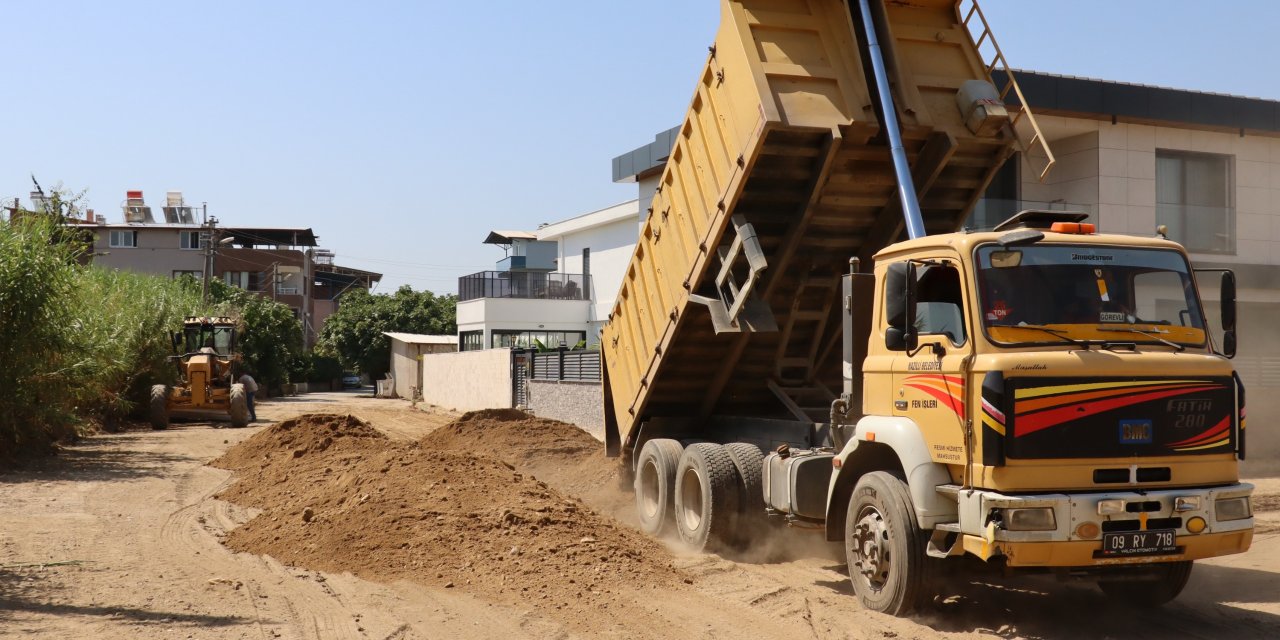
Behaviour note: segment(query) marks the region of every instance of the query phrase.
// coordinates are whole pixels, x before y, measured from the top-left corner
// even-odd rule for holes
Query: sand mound
[[[481,451],[510,463],[522,472],[531,473],[564,493],[580,497],[597,510],[621,518],[630,518],[630,498],[618,492],[619,460],[606,457],[603,444],[575,425],[538,417],[513,409],[490,409],[465,414],[455,421],[428,434],[419,441],[423,447],[436,450]]]
[[[232,549],[273,556],[288,564],[327,571],[348,571],[365,578],[384,581],[402,579],[523,601],[530,605],[587,610],[607,608],[620,589],[680,586],[680,574],[672,568],[670,556],[658,543],[596,512],[511,464],[475,452],[495,452],[493,443],[482,439],[466,445],[462,431],[452,429],[449,438],[461,451],[390,441],[352,417],[309,415],[264,431],[227,451],[218,465],[250,471],[217,497],[265,510],[252,521],[232,531],[225,541]],[[474,418],[460,424],[494,425],[494,417]],[[523,424],[528,416],[521,418],[503,424]]]
[[[331,414],[306,414],[278,423],[258,433],[231,449],[210,464],[216,467],[233,470],[266,465],[274,455],[300,458],[310,453],[323,452],[335,446],[360,446],[368,441],[386,441],[385,435],[355,416]]]

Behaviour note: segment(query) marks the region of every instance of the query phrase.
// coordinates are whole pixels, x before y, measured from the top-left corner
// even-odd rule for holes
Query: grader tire
[[[246,392],[242,384],[233,384],[230,389],[229,408],[229,414],[232,427],[237,428],[247,427],[249,420],[249,413]]]
[[[168,407],[168,399],[169,391],[166,385],[160,384],[152,386],[150,391],[149,408],[149,420],[153,429],[158,430],[166,429],[169,425],[170,421]]]

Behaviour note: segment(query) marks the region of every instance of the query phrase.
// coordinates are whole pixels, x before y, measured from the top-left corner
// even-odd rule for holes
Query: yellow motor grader
[[[166,429],[172,417],[212,420],[229,420],[233,427],[246,427],[249,420],[247,396],[243,385],[236,383],[233,374],[233,365],[241,359],[237,349],[237,322],[230,317],[187,317],[181,331],[171,333],[174,354],[169,358],[177,367],[179,382],[172,387],[161,384],[153,385],[150,396],[150,421],[153,429]]]

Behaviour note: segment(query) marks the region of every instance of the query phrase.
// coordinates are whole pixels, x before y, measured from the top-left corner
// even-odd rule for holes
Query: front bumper
[[[1245,552],[1252,542],[1253,517],[1218,522],[1215,508],[1216,500],[1250,496],[1254,487],[1246,482],[1213,488],[1154,490],[1073,494],[1008,495],[984,490],[962,491],[958,495],[963,550],[986,560],[1003,555],[1008,566],[1077,567],[1193,560]],[[1178,553],[1160,555],[1106,556],[1101,555],[1103,532],[1110,530],[1174,529]],[[1046,531],[1010,531],[994,516],[999,510],[1016,508],[1052,508],[1055,516],[1055,529]],[[1126,504],[1143,505],[1141,511],[1099,516],[1098,505],[1101,500],[1124,500]],[[1175,511],[1175,498],[1199,497],[1200,507],[1193,510]],[[1077,534],[1085,523],[1097,524],[1098,535],[1088,538]],[[1193,518],[1203,519],[1206,526],[1200,533],[1194,533],[1186,527]]]

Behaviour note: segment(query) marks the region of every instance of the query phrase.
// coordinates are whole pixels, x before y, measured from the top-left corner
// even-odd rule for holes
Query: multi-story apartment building
[[[122,222],[109,222],[104,216],[89,214],[90,219],[72,224],[94,235],[92,257],[94,265],[172,277],[189,276],[200,280],[209,269],[210,277],[276,300],[289,306],[303,323],[308,346],[312,345],[326,317],[334,311],[341,295],[355,287],[370,288],[381,279],[381,274],[334,265],[332,252],[317,248],[317,236],[308,228],[216,226],[207,223],[203,210],[185,205],[180,192],[168,192],[162,218],[153,214],[139,190],[127,193]],[[214,251],[207,251],[210,236],[214,237]]]

